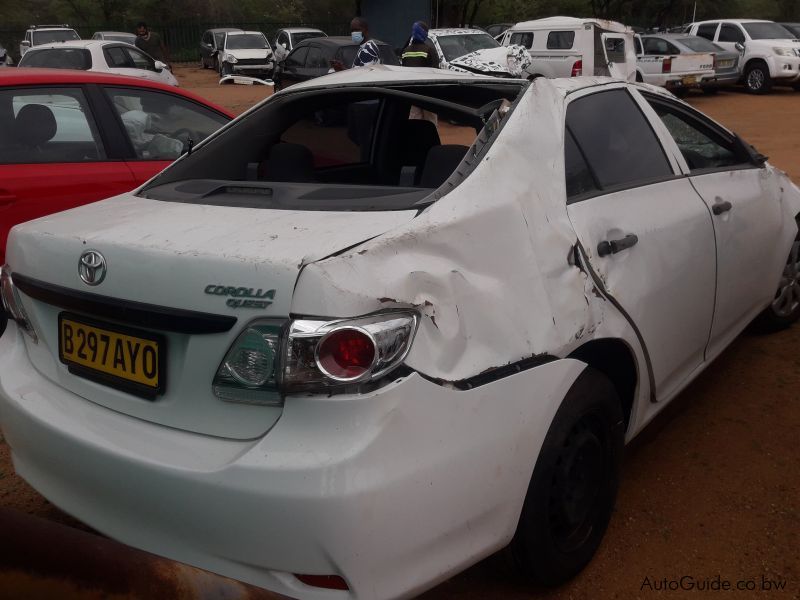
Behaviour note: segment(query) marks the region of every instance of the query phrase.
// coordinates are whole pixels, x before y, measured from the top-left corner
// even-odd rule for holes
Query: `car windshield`
[[[679,43],[696,52],[717,52],[721,49],[710,41],[701,37],[693,36],[691,37],[682,38],[675,40]]]
[[[503,124],[514,100],[524,88],[521,82],[507,83],[500,79],[486,82],[431,83],[427,81],[387,87],[371,86],[331,93],[331,88],[278,96],[243,117],[150,182],[139,194],[150,199],[193,204],[286,210],[363,211],[407,210],[433,202],[432,191],[448,181],[454,187],[472,169],[462,165],[470,151],[471,165],[478,164]]]
[[[268,48],[266,38],[261,34],[229,34],[226,39],[226,49],[264,49]]]
[[[794,38],[800,37],[800,24],[783,24],[782,26],[784,27],[792,33]]]
[[[451,61],[455,59],[475,51],[490,48],[500,47],[500,43],[486,33],[475,33],[473,34],[464,34],[442,35],[437,36],[437,40],[447,61]]]
[[[749,23],[744,23],[743,26],[749,35],[753,40],[772,39],[794,39],[795,35],[779,24],[772,22],[753,22]]]
[[[315,32],[307,32],[293,33],[292,36],[295,45],[307,39],[317,38],[321,37],[325,37],[325,34],[320,31]]]
[[[79,35],[73,30],[47,30],[43,31],[33,31],[33,44],[38,45],[80,39]]]
[[[36,67],[63,69],[86,70],[92,68],[92,61],[90,52],[82,48],[49,48],[39,50],[31,49],[22,57],[19,67]]]

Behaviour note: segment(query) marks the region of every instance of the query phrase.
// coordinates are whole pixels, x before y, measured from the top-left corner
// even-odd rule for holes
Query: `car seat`
[[[267,159],[263,160],[258,167],[258,177],[263,180],[279,182],[312,182],[316,181],[313,156],[310,150],[304,145],[280,142],[272,146]]]
[[[21,108],[17,114],[13,124],[13,137],[20,149],[20,157],[14,162],[41,162],[44,146],[57,134],[57,125],[55,117],[51,109],[45,105],[37,104],[27,104]]]
[[[419,187],[428,188],[438,188],[450,177],[466,155],[469,147],[461,145],[439,145],[431,148],[427,154],[419,183]]]
[[[431,148],[441,145],[440,137],[436,125],[431,121],[419,119],[411,119],[403,124],[403,135],[399,147],[399,163],[401,168],[400,179],[397,185],[404,186],[410,186],[419,185],[422,175],[422,167]]]

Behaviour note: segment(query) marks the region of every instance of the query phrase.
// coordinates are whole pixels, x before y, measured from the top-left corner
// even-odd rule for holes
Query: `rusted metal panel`
[[[287,597],[135,549],[104,537],[7,509],[0,509],[0,527],[3,543],[0,547],[0,598],[118,599],[139,598],[246,600],[286,600]]]

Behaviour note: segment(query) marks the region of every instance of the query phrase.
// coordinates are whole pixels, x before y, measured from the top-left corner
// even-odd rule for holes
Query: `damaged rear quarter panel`
[[[299,277],[293,300],[292,314],[349,317],[393,307],[416,307],[424,315],[406,364],[426,375],[447,381],[459,380],[533,355],[546,354],[563,356],[597,330],[607,309],[605,300],[592,292],[592,283],[570,259],[576,238],[566,212],[563,167],[564,94],[549,81],[541,79],[530,86],[481,163],[455,190],[451,191],[411,221],[345,253],[306,266]]]

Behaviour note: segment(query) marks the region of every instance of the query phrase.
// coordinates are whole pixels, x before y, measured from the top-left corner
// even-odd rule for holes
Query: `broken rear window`
[[[428,204],[439,197],[432,193],[449,180],[454,186],[471,171],[471,167],[453,174],[468,155],[478,156],[487,149],[502,124],[503,116],[526,85],[522,82],[504,83],[403,85],[392,87],[346,87],[281,94],[238,121],[232,127],[160,175],[139,193],[146,197],[164,201],[258,208],[306,210],[403,210]]]

